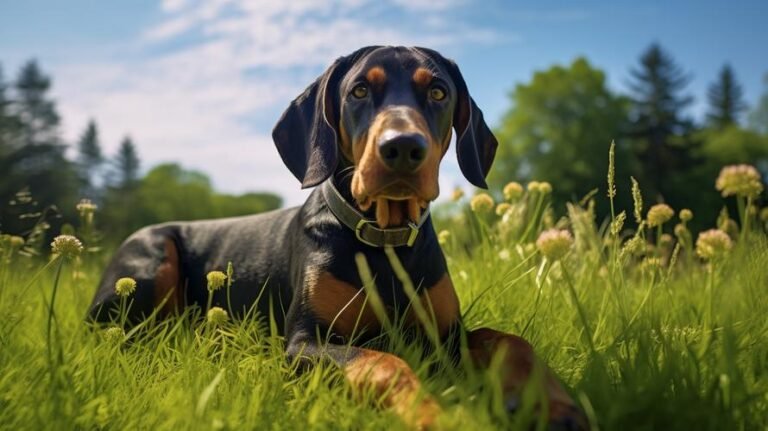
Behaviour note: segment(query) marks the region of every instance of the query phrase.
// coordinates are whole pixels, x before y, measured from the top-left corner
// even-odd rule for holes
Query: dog
[[[435,398],[423,393],[418,378],[402,358],[369,346],[385,331],[381,315],[373,307],[373,296],[377,296],[387,317],[407,322],[406,329],[419,335],[429,325],[438,344],[456,362],[461,361],[463,344],[474,367],[488,368],[492,360],[501,360],[500,381],[508,400],[518,396],[536,367],[544,370],[544,388],[550,429],[576,430],[588,427],[583,415],[550,370],[535,355],[530,344],[519,337],[486,328],[469,330],[462,325],[458,299],[429,215],[429,203],[437,198],[439,164],[448,150],[454,129],[458,163],[465,178],[476,187],[487,188],[485,178],[491,167],[498,144],[471,95],[457,65],[434,50],[415,47],[370,46],[338,59],[288,106],[273,131],[273,139],[282,160],[304,188],[316,187],[302,206],[252,216],[193,222],[174,222],[146,227],[133,234],[120,246],[104,274],[88,315],[96,322],[109,322],[121,302],[114,290],[116,279],[130,276],[138,282],[128,315],[134,323],[156,312],[165,317],[189,306],[208,307],[207,272],[233,263],[235,273],[229,299],[223,289],[213,292],[212,304],[226,306],[235,318],[254,308],[262,317],[277,309],[277,331],[285,337],[287,358],[309,367],[319,360],[330,361],[339,366],[355,393],[373,389],[383,404],[415,429],[433,427],[441,409]],[[362,255],[377,283],[376,295],[368,295],[355,258]],[[395,257],[415,286],[411,292],[392,266]],[[429,310],[427,321],[414,313],[414,302]]]

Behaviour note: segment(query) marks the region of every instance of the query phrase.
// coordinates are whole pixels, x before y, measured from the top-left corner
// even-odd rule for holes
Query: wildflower
[[[711,229],[701,233],[696,242],[696,253],[704,259],[711,260],[724,256],[726,252],[732,248],[732,242],[729,236],[721,230],[717,229]]]
[[[503,191],[504,198],[509,201],[514,201],[518,199],[522,196],[524,190],[521,184],[517,182],[510,182],[504,186]]]
[[[546,182],[540,182],[539,185],[539,192],[546,195],[552,192],[552,187],[550,183],[545,181]]]
[[[453,191],[451,196],[451,200],[455,202],[459,201],[464,195],[464,192],[462,188],[458,187],[456,187]]]
[[[83,245],[77,238],[71,235],[60,235],[54,238],[51,244],[52,252],[67,258],[72,258],[77,256],[83,251]]]
[[[137,285],[136,281],[132,278],[128,277],[124,277],[117,280],[115,284],[115,291],[118,296],[123,297],[127,297],[134,293]]]
[[[636,222],[639,224],[642,222],[642,214],[643,204],[642,195],[637,180],[633,177],[631,177],[632,187],[632,194],[634,206],[634,214]]]
[[[126,335],[124,329],[120,327],[115,326],[107,329],[103,331],[103,337],[108,343],[113,344],[121,344],[124,340]]]
[[[92,222],[94,213],[97,208],[97,205],[92,203],[90,199],[83,199],[75,206],[81,218],[85,219],[88,223]]]
[[[660,226],[670,220],[674,215],[674,210],[666,204],[658,204],[651,207],[647,213],[647,217],[648,223],[650,227]]]
[[[505,261],[506,261],[510,260],[511,256],[511,254],[509,250],[505,248],[500,251],[498,255],[500,260]]]
[[[534,193],[539,192],[539,188],[540,184],[538,181],[530,181],[527,186],[527,190],[532,193]]]
[[[511,207],[512,206],[508,203],[502,203],[498,204],[495,211],[498,216],[502,216],[507,213]]]
[[[485,213],[491,211],[494,207],[494,203],[493,198],[489,195],[485,193],[481,193],[476,195],[472,198],[470,202],[470,206],[473,211],[477,213]]]
[[[206,275],[207,281],[207,286],[209,291],[214,291],[222,288],[225,284],[227,278],[226,274],[220,271],[211,271]]]
[[[574,241],[571,233],[566,230],[554,229],[549,229],[540,234],[536,242],[537,247],[545,257],[554,261],[561,259],[570,249]]]
[[[693,214],[691,210],[686,208],[687,209],[683,209],[679,212],[679,216],[680,220],[684,222],[684,223],[689,221],[693,218]]]
[[[443,230],[438,233],[438,241],[440,245],[446,245],[449,240],[451,235],[450,231],[446,230]]]
[[[764,191],[759,172],[752,166],[744,164],[727,166],[722,169],[716,181],[716,189],[725,197],[733,195],[744,197],[755,197]]]
[[[2,235],[0,235],[0,249],[6,248],[12,250],[18,249],[24,245],[25,241],[23,237],[4,234]]]
[[[691,233],[688,229],[684,224],[680,223],[675,226],[674,231],[675,235],[678,239],[678,240],[683,246],[688,247],[692,244],[692,237]]]
[[[226,311],[220,307],[212,307],[207,313],[206,317],[208,322],[216,326],[219,326],[227,322],[229,319],[227,311]]]

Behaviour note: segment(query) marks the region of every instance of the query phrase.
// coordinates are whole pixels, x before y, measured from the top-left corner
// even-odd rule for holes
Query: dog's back
[[[221,219],[186,222],[171,222],[145,227],[131,235],[119,248],[104,273],[89,313],[91,318],[100,322],[110,321],[120,306],[120,298],[115,291],[115,282],[122,277],[132,277],[137,283],[135,294],[131,296],[129,315],[133,323],[147,317],[157,308],[159,313],[165,315],[184,306],[199,306],[204,309],[208,300],[206,274],[211,271],[225,271],[229,262],[232,262],[234,287],[229,290],[229,302],[242,305],[230,311],[240,317],[254,305],[261,316],[269,316],[270,303],[281,333],[284,326],[283,317],[292,299],[290,265],[297,222],[300,217],[300,206],[261,214]],[[227,289],[220,289],[214,292],[213,305],[228,308]]]

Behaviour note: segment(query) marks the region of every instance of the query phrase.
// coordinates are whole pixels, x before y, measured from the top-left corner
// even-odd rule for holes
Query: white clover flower
[[[480,213],[486,213],[491,211],[494,207],[494,202],[493,198],[489,195],[485,193],[481,193],[472,197],[470,202],[470,206],[473,212]]]
[[[573,238],[570,232],[566,230],[556,229],[550,229],[541,233],[536,241],[536,245],[540,252],[547,258],[554,261],[559,260],[567,254],[574,242]]]
[[[71,235],[60,235],[54,238],[51,244],[52,252],[67,258],[73,258],[78,256],[83,251],[83,246],[79,239]]]
[[[524,191],[523,186],[519,183],[514,181],[505,185],[503,189],[503,195],[506,200],[510,201],[514,201],[520,198]]]
[[[669,206],[665,204],[658,204],[651,207],[648,212],[647,217],[648,225],[651,227],[661,226],[668,221],[674,216],[674,210]]]
[[[696,242],[696,253],[705,260],[710,260],[722,257],[731,249],[733,244],[731,239],[724,231],[717,229],[711,229],[701,233]]]
[[[722,169],[716,181],[716,189],[725,197],[733,195],[745,197],[757,197],[764,189],[759,172],[753,166],[745,164],[727,166]]]

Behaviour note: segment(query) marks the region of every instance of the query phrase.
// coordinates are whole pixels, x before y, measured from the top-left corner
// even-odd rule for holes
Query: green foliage
[[[495,132],[500,144],[489,181],[492,186],[499,188],[511,180],[546,180],[559,185],[555,190],[555,201],[561,203],[580,198],[593,189],[605,185],[604,167],[606,163],[604,156],[611,141],[621,136],[627,117],[628,101],[612,93],[607,87],[604,73],[592,67],[585,58],[577,58],[568,67],[554,66],[547,70],[535,73],[530,83],[517,85],[511,95],[512,106]],[[617,149],[617,159],[624,168],[630,164],[625,146],[620,145]]]
[[[186,170],[177,164],[162,164],[155,167],[134,185],[118,186],[109,190],[105,198],[104,213],[104,225],[110,227],[113,239],[121,240],[140,227],[156,223],[177,220],[193,220],[253,214],[279,208],[283,201],[277,196],[270,193],[250,193],[238,196],[215,193],[208,177],[201,172]]]

